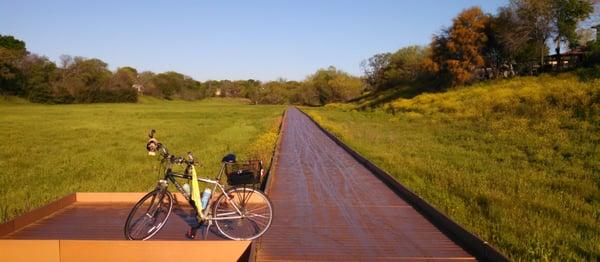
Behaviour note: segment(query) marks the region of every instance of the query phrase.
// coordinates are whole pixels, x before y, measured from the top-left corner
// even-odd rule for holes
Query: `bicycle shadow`
[[[220,233],[214,225],[210,225],[210,227],[208,223],[203,223],[199,225],[198,221],[196,217],[195,210],[188,205],[186,201],[182,202],[186,204],[181,204],[175,195],[174,199],[174,203],[172,212],[183,222],[187,225],[187,229],[196,228],[197,232],[195,239],[200,240],[229,240]]]

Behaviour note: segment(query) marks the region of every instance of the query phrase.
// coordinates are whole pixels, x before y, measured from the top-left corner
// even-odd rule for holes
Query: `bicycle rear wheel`
[[[270,199],[260,191],[251,188],[237,187],[229,190],[220,196],[214,205],[213,218],[219,232],[230,239],[237,240],[252,240],[259,237],[267,231],[271,224],[273,216],[273,211]]]
[[[171,193],[166,190],[157,189],[145,195],[133,208],[127,218],[124,229],[125,237],[130,240],[145,240],[149,239],[159,232],[166,222],[171,212],[173,204],[173,197]]]

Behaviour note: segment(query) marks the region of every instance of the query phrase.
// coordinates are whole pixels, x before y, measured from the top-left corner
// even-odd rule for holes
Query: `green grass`
[[[72,192],[150,191],[159,177],[157,158],[148,156],[145,148],[148,131],[153,128],[157,130],[157,138],[166,145],[173,154],[184,156],[190,150],[203,165],[198,169],[201,176],[216,175],[222,156],[229,152],[237,153],[240,159],[259,157],[268,162],[277,137],[277,129],[284,106],[263,106],[245,105],[243,100],[230,100],[216,99],[197,102],[167,101],[142,96],[138,104],[45,105],[33,104],[14,98],[0,98],[0,138],[0,204],[0,223]]]
[[[600,256],[600,146],[600,81],[580,82],[573,75],[562,75],[557,77],[523,78],[481,84],[436,94],[423,94],[410,99],[397,99],[370,111],[356,110],[361,104],[341,104],[320,108],[303,108],[326,128],[460,224],[490,242],[511,258],[517,260],[598,260]]]

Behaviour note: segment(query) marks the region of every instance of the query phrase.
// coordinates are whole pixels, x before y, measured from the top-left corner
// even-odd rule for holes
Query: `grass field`
[[[229,152],[237,153],[239,159],[258,157],[268,161],[277,138],[277,129],[284,107],[246,105],[240,100],[207,100],[200,102],[168,101],[141,97],[139,104],[44,105],[33,104],[14,98],[0,98],[0,138],[0,209],[0,223],[72,192],[148,191],[154,187],[159,175],[157,158],[148,156],[145,148],[148,131],[153,128],[157,130],[157,138],[166,145],[173,154],[184,156],[190,150],[203,165],[198,169],[201,176],[216,175],[222,156]]]
[[[326,128],[456,221],[494,245],[514,260],[599,260],[600,253],[600,81],[582,83],[569,74],[556,77],[521,78],[478,85],[437,94],[425,94],[409,99],[398,99],[368,111],[355,110],[360,104],[341,104],[318,108],[302,108]]]

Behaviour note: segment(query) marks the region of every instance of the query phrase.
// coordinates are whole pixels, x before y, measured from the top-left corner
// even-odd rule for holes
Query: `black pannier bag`
[[[258,160],[250,160],[244,162],[240,161],[235,163],[230,163],[226,164],[226,168],[227,180],[228,184],[233,186],[240,185],[252,185],[259,184],[261,179],[264,172],[262,168],[262,161]]]

